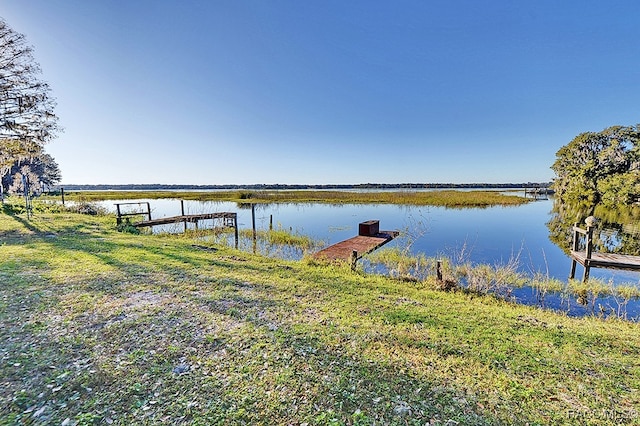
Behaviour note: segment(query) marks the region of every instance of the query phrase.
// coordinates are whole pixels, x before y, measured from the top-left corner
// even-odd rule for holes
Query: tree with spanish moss
[[[53,139],[60,130],[57,117],[54,112],[55,101],[51,95],[49,85],[39,79],[41,70],[33,55],[33,48],[28,44],[24,35],[14,30],[0,17],[0,183],[13,170],[44,154],[44,145]],[[4,186],[0,185],[1,192]]]
[[[588,132],[580,134],[557,152],[555,161],[551,168],[556,174],[553,185],[558,198],[565,203],[576,203],[591,206],[601,205],[610,208],[626,207],[638,201],[640,197],[640,125],[634,126],[612,126],[600,132]]]
[[[29,188],[33,194],[44,191],[59,183],[61,179],[61,173],[58,165],[50,154],[42,153],[40,155],[15,163],[7,175],[5,175],[1,182],[2,186],[10,193],[24,193],[25,189],[24,184],[25,177],[29,184]]]

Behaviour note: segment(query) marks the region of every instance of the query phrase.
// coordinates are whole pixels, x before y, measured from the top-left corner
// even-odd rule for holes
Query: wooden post
[[[358,252],[355,250],[353,250],[350,257],[351,270],[354,271],[355,271],[358,257]]]
[[[586,237],[585,258],[586,256],[583,278],[583,282],[586,282],[588,280],[590,271],[590,262],[592,254],[593,248],[593,232],[595,225],[595,219],[591,216],[585,220],[587,227]]]
[[[574,251],[578,251],[579,247],[579,240],[578,231],[575,229],[579,226],[577,222],[574,224],[573,235],[572,250]],[[570,275],[569,278],[572,279],[576,278],[575,277],[575,273],[577,264],[577,262],[574,257],[572,260]]]
[[[185,217],[184,219],[185,214],[184,207],[184,200],[180,200],[181,206],[181,214],[183,218],[184,230],[185,233],[187,230],[187,222]]]
[[[235,242],[235,249],[238,249],[238,230],[237,213],[233,213],[233,220],[235,231],[234,230]]]
[[[269,230],[271,230],[269,231],[273,230],[273,216],[271,213],[270,218]]]
[[[593,248],[593,233],[594,227],[589,225],[587,225],[586,242],[586,256],[589,260],[590,259],[592,254]]]
[[[254,255],[256,253],[257,245],[256,223],[255,220],[255,204],[252,204],[252,227],[253,247],[253,251]]]
[[[117,225],[120,225],[122,222],[120,207],[120,204],[116,203],[115,206],[116,204],[117,213],[117,217],[116,222],[117,220]],[[64,205],[64,202],[63,203]]]
[[[65,206],[65,198],[64,189],[65,188],[61,187],[61,193],[62,205]]]
[[[443,280],[442,271],[442,267],[441,260],[437,260],[436,269],[437,279],[438,281],[442,281]]]
[[[151,216],[150,203],[148,202],[146,202],[147,208],[147,212],[148,220],[151,221]]]

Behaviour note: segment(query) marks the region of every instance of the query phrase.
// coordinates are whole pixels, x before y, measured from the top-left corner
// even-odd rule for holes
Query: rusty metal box
[[[369,220],[359,224],[359,236],[376,236],[379,232],[379,220]]]

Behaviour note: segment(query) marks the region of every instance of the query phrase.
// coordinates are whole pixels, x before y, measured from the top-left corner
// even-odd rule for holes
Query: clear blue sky
[[[65,130],[47,149],[62,167],[63,183],[271,184],[390,183],[416,182],[491,183],[546,181],[554,177],[550,167],[559,148],[584,131],[599,131],[611,125],[634,125],[640,122],[640,1],[607,0],[442,0],[434,1],[256,0],[0,0],[0,14],[15,30],[26,35],[58,102],[57,113]]]

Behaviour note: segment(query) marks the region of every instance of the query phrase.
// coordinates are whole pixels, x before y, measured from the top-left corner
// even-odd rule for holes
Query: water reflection
[[[619,307],[612,298],[597,298],[590,307],[577,304],[575,295],[537,286],[535,277],[555,279],[566,283],[572,263],[567,253],[571,245],[571,229],[575,222],[583,222],[585,217],[593,214],[601,219],[597,236],[598,248],[628,254],[640,254],[640,244],[638,220],[640,213],[634,210],[615,213],[593,207],[561,205],[552,198],[518,206],[457,209],[380,204],[323,204],[319,203],[259,204],[255,206],[255,222],[258,230],[283,229],[309,237],[328,245],[353,237],[358,231],[358,223],[373,219],[379,220],[381,230],[401,230],[401,236],[384,247],[397,249],[428,258],[445,258],[468,262],[474,265],[486,264],[498,269],[517,261],[515,270],[533,278],[524,287],[508,289],[508,297],[518,301],[562,310],[571,315],[580,315],[602,309],[611,312]],[[250,203],[184,201],[185,214],[220,212],[236,212],[241,233],[252,228],[252,211]],[[591,278],[613,286],[623,284],[637,285],[640,280],[640,273],[592,268]],[[159,200],[134,200],[150,202],[154,218],[181,214],[180,200]],[[267,255],[299,259],[305,254],[304,250],[290,249],[278,250],[272,244],[259,244]],[[631,318],[640,315],[637,303],[628,307]],[[153,232],[176,232],[176,229],[159,227]],[[116,200],[103,204],[112,210]],[[251,249],[240,240],[240,248]]]
[[[594,216],[599,220],[594,234],[594,247],[596,251],[634,255],[640,255],[640,206],[616,210],[609,209],[600,205],[576,204],[563,203],[554,199],[551,218],[547,224],[549,231],[549,238],[565,252],[569,253],[571,246],[571,230],[575,223],[584,228],[584,220],[589,216]]]
[[[520,260],[520,272],[540,273],[566,281],[570,267],[568,250],[571,245],[571,228],[575,222],[581,222],[593,212],[603,220],[599,226],[598,241],[601,246],[629,254],[640,254],[640,240],[638,232],[638,211],[619,213],[617,217],[626,219],[621,222],[611,222],[612,212],[573,207],[559,204],[552,198],[518,206],[456,209],[385,204],[326,204],[318,203],[256,204],[255,209],[255,220],[257,229],[282,228],[332,244],[354,236],[358,230],[358,223],[373,219],[379,220],[382,230],[400,230],[402,235],[387,246],[407,248],[410,253],[432,257],[441,256],[458,258],[463,255],[474,263],[502,264],[517,256]],[[199,201],[184,201],[185,214],[220,212],[237,212],[240,231],[252,228],[251,203]],[[181,214],[181,201],[174,199],[129,200],[151,203],[152,217],[156,218]],[[595,269],[591,277],[606,280],[638,282],[640,274]],[[181,232],[184,227],[180,226],[155,227],[153,232]],[[100,203],[107,209],[115,211],[116,200]]]

